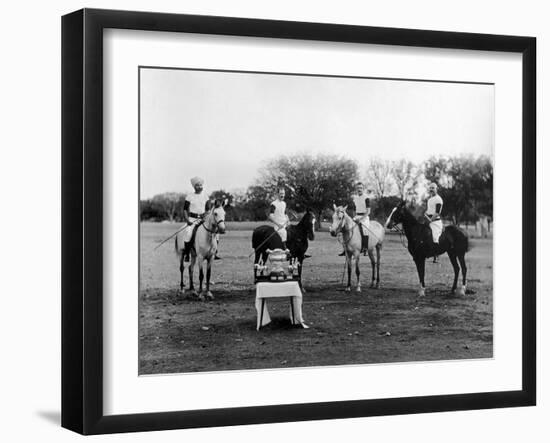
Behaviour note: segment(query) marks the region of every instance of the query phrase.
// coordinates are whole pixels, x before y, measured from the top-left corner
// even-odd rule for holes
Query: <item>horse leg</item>
[[[254,266],[254,278],[256,279],[258,275],[258,271],[256,266],[259,265],[259,261],[260,257],[261,254],[257,251],[255,251]]]
[[[196,260],[196,256],[193,254],[191,254],[191,258],[190,263],[188,267],[189,279],[189,289],[194,296],[198,295],[194,287],[193,278],[194,268]]]
[[[204,300],[204,296],[202,288],[203,288],[204,272],[204,268],[203,270],[204,264],[204,260],[201,256],[200,258],[199,265],[199,298],[200,300]]]
[[[183,293],[184,287],[184,276],[183,278],[184,272],[184,255],[182,252],[181,254],[179,254],[180,261],[180,265],[179,269],[180,271],[180,291],[182,291]]]
[[[302,281],[302,273],[303,257],[297,259],[299,266],[298,271],[298,275],[300,288],[303,293],[307,292],[306,291],[303,286]]]
[[[213,257],[212,257],[207,260],[206,280],[206,295],[207,299],[212,300],[214,299],[214,297],[210,290],[211,269]]]
[[[374,288],[375,286],[375,260],[374,255],[372,250],[368,250],[368,253],[371,264],[372,270],[372,279],[371,283],[370,288]]]
[[[359,264],[360,260],[360,256],[359,254],[356,258],[355,263],[356,270],[357,284],[356,290],[357,292],[361,292],[360,275],[360,269]]]
[[[420,287],[418,295],[421,297],[425,296],[425,284],[424,280],[425,270],[425,260],[424,258],[420,258],[415,260],[415,263],[417,267],[417,270],[421,287]]]
[[[466,295],[466,282],[467,268],[464,255],[463,254],[458,256],[462,272],[462,287],[460,291],[460,295]]]
[[[346,255],[347,259],[346,262],[347,268],[348,280],[346,288],[346,292],[350,292],[351,290],[351,274],[352,270],[351,257],[350,255]]]
[[[450,260],[453,267],[454,273],[454,278],[453,285],[451,291],[451,292],[455,292],[457,288],[457,284],[459,272],[459,266],[458,264],[456,255],[452,252],[449,251],[448,254]]]
[[[377,275],[376,289],[379,289],[380,287],[380,274],[379,276],[380,270],[380,266],[381,250],[381,246],[379,243],[376,247],[377,257],[376,261]]]

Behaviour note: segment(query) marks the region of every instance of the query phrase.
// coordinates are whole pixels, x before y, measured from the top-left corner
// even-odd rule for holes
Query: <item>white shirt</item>
[[[427,212],[426,210],[427,215],[431,216],[437,213],[436,208],[436,207],[439,203],[441,206],[439,213],[440,215],[442,210],[443,205],[443,201],[441,197],[439,195],[435,195],[435,196],[430,197],[427,202]]]
[[[270,204],[274,207],[274,211],[272,213],[272,218],[276,223],[283,224],[287,222],[286,209],[286,204],[284,201],[280,200],[275,200]]]
[[[353,197],[353,201],[355,208],[356,213],[359,214],[365,214],[367,211],[367,207],[366,200],[369,199],[369,196],[365,194],[359,195],[354,193]]]
[[[204,191],[198,194],[196,193],[191,193],[186,196],[186,201],[190,202],[189,208],[189,212],[191,212],[200,215],[204,214],[207,201],[209,200],[205,192]]]

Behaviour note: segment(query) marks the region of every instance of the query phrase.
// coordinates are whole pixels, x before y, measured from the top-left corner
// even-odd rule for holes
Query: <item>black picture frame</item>
[[[83,434],[95,434],[310,420],[524,406],[535,405],[536,395],[536,38],[525,37],[417,30],[221,17],[83,9],[62,17],[62,426]],[[103,87],[103,30],[108,28],[324,41],[507,52],[522,54],[522,154],[523,164],[522,249],[522,389],[516,391],[494,392],[300,404],[291,404],[107,416],[103,412],[103,318],[102,277],[103,255],[103,170]]]

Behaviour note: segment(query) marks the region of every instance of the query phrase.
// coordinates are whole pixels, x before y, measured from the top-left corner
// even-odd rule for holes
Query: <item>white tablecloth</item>
[[[256,296],[255,305],[257,312],[257,331],[262,326],[269,324],[271,320],[268,310],[267,298],[291,298],[293,305],[289,309],[289,316],[292,324],[300,324],[305,328],[309,328],[304,322],[302,312],[302,294],[298,282],[291,281],[289,282],[262,282],[256,284]],[[263,317],[261,315],[262,303],[265,299]],[[293,306],[294,314],[294,319],[292,315],[292,308]],[[262,323],[260,326],[260,319],[262,319]]]

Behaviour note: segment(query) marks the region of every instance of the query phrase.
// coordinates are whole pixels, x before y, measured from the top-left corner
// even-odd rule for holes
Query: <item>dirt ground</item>
[[[468,286],[474,293],[461,298],[450,294],[453,272],[447,256],[440,257],[438,264],[426,263],[426,298],[417,298],[418,279],[413,261],[397,235],[387,235],[381,259],[381,289],[369,289],[371,270],[369,257],[362,257],[361,266],[362,293],[346,293],[342,282],[344,258],[337,256],[342,247],[326,232],[318,232],[309,249],[313,257],[304,263],[303,280],[306,291],[303,300],[303,315],[309,329],[290,325],[288,300],[270,301],[269,309],[273,322],[257,332],[251,249],[252,223],[228,223],[228,232],[221,237],[220,253],[224,260],[214,262],[212,277],[215,283],[211,289],[215,297],[213,301],[201,302],[179,292],[179,266],[172,240],[154,251],[156,245],[179,228],[178,224],[143,222],[141,226],[139,344],[140,374],[150,374],[355,364],[484,358],[491,358],[493,352],[492,239],[472,239],[472,250],[467,254]]]

